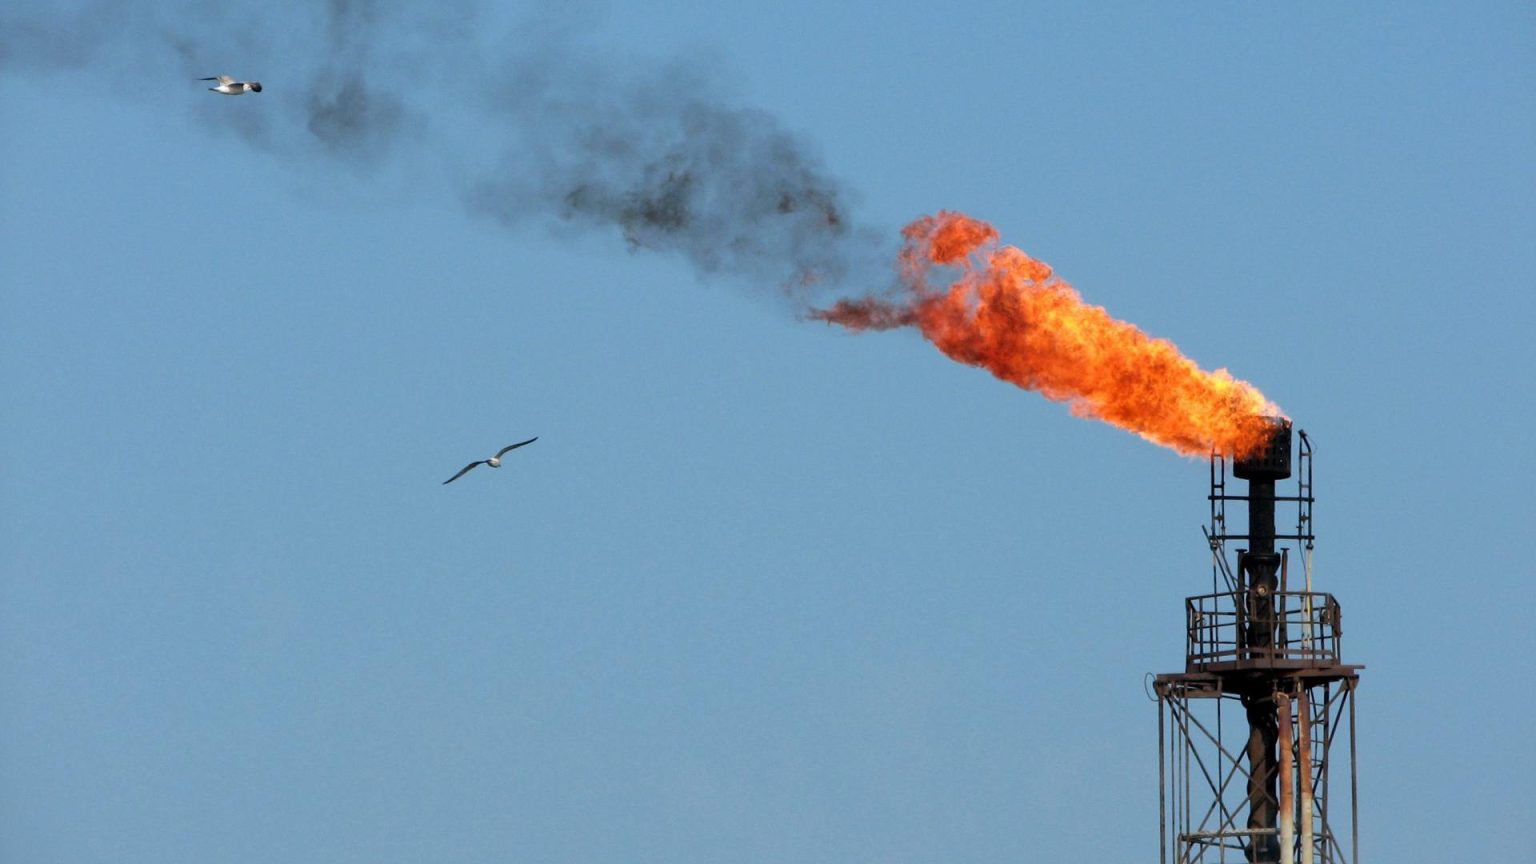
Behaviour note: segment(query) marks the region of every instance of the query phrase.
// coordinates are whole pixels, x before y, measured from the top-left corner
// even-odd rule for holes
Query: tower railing
[[[1291,592],[1275,592],[1272,619],[1260,620],[1252,616],[1246,606],[1246,592],[1227,592],[1186,597],[1187,642],[1186,669],[1191,672],[1251,668],[1291,669],[1334,666],[1340,663],[1341,614],[1339,604],[1331,594],[1305,591]],[[1270,634],[1260,639],[1257,634]]]

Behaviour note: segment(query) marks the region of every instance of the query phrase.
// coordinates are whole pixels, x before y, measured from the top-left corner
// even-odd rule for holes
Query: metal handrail
[[[1332,595],[1320,592],[1298,591],[1275,592],[1269,606],[1274,611],[1262,621],[1254,620],[1247,608],[1245,592],[1230,591],[1186,598],[1187,632],[1186,662],[1191,669],[1217,663],[1328,665],[1338,663],[1340,656],[1340,607]],[[1248,634],[1256,629],[1269,635],[1266,639],[1249,639]]]

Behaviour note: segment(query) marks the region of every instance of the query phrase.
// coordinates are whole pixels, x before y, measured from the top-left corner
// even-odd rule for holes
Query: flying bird
[[[452,482],[479,465],[487,465],[492,468],[501,468],[501,458],[510,451],[538,440],[536,436],[527,440],[504,447],[493,456],[488,459],[472,462],[467,465],[443,483],[444,486]]]
[[[262,85],[256,81],[237,81],[226,75],[198,79],[204,81],[218,81],[218,86],[207,88],[212,91],[227,95],[240,95],[246,92],[262,92]]]

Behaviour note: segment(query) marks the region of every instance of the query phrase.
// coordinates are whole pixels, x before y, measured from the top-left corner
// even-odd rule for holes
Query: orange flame
[[[995,228],[961,213],[942,211],[906,226],[900,261],[906,296],[894,300],[876,296],[840,301],[830,308],[811,312],[811,317],[858,330],[917,326],[928,340],[954,360],[988,369],[999,378],[1069,404],[1074,415],[1103,420],[1186,455],[1202,456],[1214,451],[1240,458],[1258,453],[1266,444],[1267,428],[1251,418],[1281,412],[1253,386],[1222,369],[1207,373],[1181,354],[1172,342],[1147,335],[1132,324],[1114,319],[1101,307],[1086,304],[1069,284],[1053,275],[1051,267],[1012,246],[1000,246]],[[928,284],[938,264],[959,267],[958,278],[941,290]]]

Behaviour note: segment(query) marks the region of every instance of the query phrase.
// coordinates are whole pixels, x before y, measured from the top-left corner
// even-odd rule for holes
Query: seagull
[[[262,85],[256,81],[237,81],[226,75],[198,79],[204,81],[217,81],[219,86],[207,88],[212,91],[227,95],[240,95],[246,92],[262,92]]]
[[[487,459],[469,463],[452,477],[445,481],[442,485],[447,485],[460,477],[478,465],[485,464],[492,468],[499,468],[501,464],[501,458],[510,451],[538,440],[536,435],[534,438],[504,447],[493,456]]]

